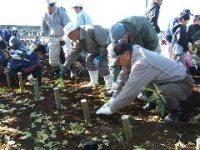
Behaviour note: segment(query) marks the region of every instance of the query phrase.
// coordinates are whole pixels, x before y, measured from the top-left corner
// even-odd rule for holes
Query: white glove
[[[113,113],[110,109],[109,104],[107,103],[105,104],[101,107],[101,108],[96,111],[96,114],[99,115],[112,115]]]
[[[50,30],[50,36],[55,36],[55,32],[52,30]]]

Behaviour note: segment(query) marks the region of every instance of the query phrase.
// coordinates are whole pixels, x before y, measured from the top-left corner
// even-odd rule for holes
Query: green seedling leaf
[[[49,136],[43,131],[39,132],[38,132],[37,136],[39,143],[43,143],[44,144],[46,140],[47,140]]]
[[[26,131],[21,134],[25,135],[19,139],[22,139],[24,140],[30,138],[32,135],[32,133],[27,131]]]
[[[102,139],[102,143],[106,146],[109,146],[110,141],[106,139],[105,139],[103,141]]]
[[[63,140],[62,145],[66,146],[68,143],[68,141],[67,140]]]
[[[77,124],[79,123],[74,123],[70,122],[70,126],[69,124],[70,128],[70,130],[68,130],[68,133],[78,135],[84,133],[85,133],[86,129],[85,130],[85,125],[83,123]]]

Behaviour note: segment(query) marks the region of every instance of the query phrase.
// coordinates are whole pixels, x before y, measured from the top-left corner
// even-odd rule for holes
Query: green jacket
[[[132,16],[124,19],[118,22],[125,24],[125,25],[127,29],[132,35],[133,40],[131,41],[132,43],[130,44],[136,44],[141,46],[149,50],[154,51],[158,46],[158,39],[157,34],[155,30],[149,22],[145,17],[136,16]]]

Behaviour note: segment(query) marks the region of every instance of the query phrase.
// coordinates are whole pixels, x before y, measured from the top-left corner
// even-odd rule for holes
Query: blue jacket
[[[4,38],[3,37],[3,32],[0,28],[0,37]]]
[[[9,42],[10,38],[12,35],[12,34],[11,30],[7,29],[3,32],[3,37],[6,42]]]
[[[34,53],[29,54],[31,55],[25,54],[23,54],[23,56],[21,60],[17,59],[13,59],[8,62],[8,68],[12,71],[17,72],[21,72],[25,69],[27,69],[31,67],[33,67],[39,64],[40,63],[39,60],[38,56],[33,52]]]

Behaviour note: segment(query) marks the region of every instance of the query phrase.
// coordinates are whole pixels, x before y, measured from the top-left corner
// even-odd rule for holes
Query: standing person
[[[83,11],[83,7],[82,4],[77,4],[79,3],[73,5],[75,6],[72,7],[77,15],[76,22],[77,22],[77,26],[88,25],[92,25],[92,21],[90,17]]]
[[[3,33],[3,37],[6,42],[8,43],[12,35],[11,31],[9,26],[7,26]]]
[[[158,25],[158,21],[160,10],[160,9],[161,4],[162,6],[163,0],[153,0],[151,5],[149,9],[148,9],[146,13],[146,17],[150,22],[155,29],[157,33],[160,33],[160,27]]]
[[[12,30],[12,36],[14,36],[18,38],[19,39],[20,39],[20,35],[17,28],[15,27],[13,27]]]
[[[52,0],[50,0],[47,2],[48,6],[47,8],[48,10],[47,14],[46,12],[42,20],[42,22],[41,35],[44,36],[49,37],[49,42],[50,40],[49,47],[49,63],[55,70],[57,76],[59,72],[60,63],[61,65],[60,56],[61,48],[64,44],[63,41],[63,37],[64,33],[63,28],[64,28],[66,24],[70,22],[70,18],[69,17],[63,9],[56,6],[56,2]]]
[[[87,50],[88,55],[86,60],[88,69],[89,71],[90,78],[90,82],[88,84],[81,86],[84,87],[91,87],[97,84],[98,84],[98,80],[99,74],[104,77],[104,80],[108,88],[112,88],[113,81],[109,71],[108,64],[107,53],[107,49],[106,49],[108,45],[107,41],[108,37],[108,31],[102,27],[98,25],[90,25],[78,27],[76,23],[71,23],[66,26],[66,34],[73,42],[73,46],[74,46],[72,50],[68,55],[65,67],[69,67],[72,63],[74,63],[80,55],[82,51],[83,50]]]
[[[0,28],[0,38],[3,39],[3,32]]]
[[[110,115],[118,111],[126,106],[131,104],[135,99],[138,94],[142,91],[144,87],[146,87],[151,84],[156,84],[159,88],[166,99],[167,103],[167,107],[169,114],[165,118],[165,122],[175,122],[179,121],[182,112],[180,106],[179,101],[185,101],[191,95],[194,83],[193,79],[187,75],[185,67],[178,62],[170,60],[166,58],[161,55],[143,48],[138,45],[132,45],[128,43],[124,40],[119,40],[113,50],[109,51],[109,56],[121,66],[127,70],[127,74],[125,74],[127,80],[126,81],[124,86],[119,84],[118,91],[117,88],[110,102],[102,107],[96,112],[97,114]]]

